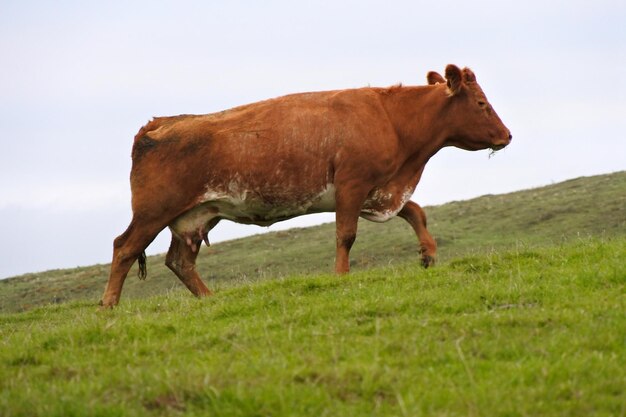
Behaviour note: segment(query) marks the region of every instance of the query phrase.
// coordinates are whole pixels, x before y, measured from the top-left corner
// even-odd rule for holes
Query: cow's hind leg
[[[197,297],[208,296],[211,292],[202,281],[196,270],[196,260],[202,240],[200,237],[195,238],[190,244],[172,233],[172,239],[170,247],[166,257],[165,263],[168,268],[173,271],[186,287]]]
[[[172,242],[165,258],[165,265],[172,270],[187,288],[197,297],[202,297],[207,295],[211,295],[211,291],[207,288],[196,270],[196,260],[203,240],[209,247],[209,233],[215,226],[220,221],[219,217],[210,217],[208,221],[204,221],[197,223],[192,220],[204,219],[204,216],[196,217],[191,216],[192,222],[187,222],[183,218],[169,226],[172,231]],[[200,214],[206,214],[206,212],[201,210]],[[192,225],[194,227],[179,227]]]
[[[105,307],[112,307],[118,303],[120,298],[122,287],[129,270],[135,261],[143,256],[143,252],[165,226],[155,222],[145,221],[135,216],[128,227],[125,232],[114,240],[114,248],[110,274],[108,282],[100,304]],[[145,263],[140,270],[140,275],[145,273]],[[139,263],[146,260],[142,258]]]
[[[435,263],[435,259],[437,246],[435,241],[428,231],[426,225],[427,227],[426,215],[419,205],[411,201],[409,201],[398,214],[401,217],[407,221],[413,228],[419,240],[422,265],[427,268]]]

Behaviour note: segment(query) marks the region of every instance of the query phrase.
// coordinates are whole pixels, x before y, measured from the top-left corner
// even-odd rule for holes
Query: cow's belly
[[[261,193],[245,190],[241,192],[224,194],[207,192],[207,204],[216,209],[219,217],[246,224],[255,224],[265,226],[284,220],[305,214],[334,211],[335,207],[335,188],[331,183],[323,188],[310,193],[297,190],[290,192],[286,190],[266,191]]]
[[[290,191],[281,189],[271,190],[265,190],[261,192],[245,189],[209,190],[200,198],[197,206],[178,217],[169,225],[171,230],[181,238],[201,236],[209,230],[214,219],[227,219],[238,223],[268,226],[274,223],[306,214],[325,212],[331,212],[335,210],[335,188],[331,183],[322,188],[309,193],[298,190]]]
[[[307,214],[325,212],[332,212],[336,210],[335,195],[335,188],[333,184],[327,184],[326,186],[313,192],[277,190],[273,192],[267,190],[260,192],[244,189],[231,189],[224,191],[209,190],[200,198],[197,206],[178,217],[169,226],[173,233],[186,240],[195,240],[206,235],[217,219],[227,219],[238,223],[268,226],[274,223]],[[389,187],[374,190],[363,204],[360,215],[365,219],[376,222],[385,222],[396,216],[410,198],[415,188],[410,187],[401,189]]]

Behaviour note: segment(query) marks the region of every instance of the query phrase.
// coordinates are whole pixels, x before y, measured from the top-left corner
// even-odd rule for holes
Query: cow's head
[[[489,103],[484,93],[476,81],[474,73],[468,68],[460,69],[454,65],[447,65],[445,72],[445,79],[436,72],[429,72],[427,76],[428,84],[446,84],[448,97],[443,116],[447,132],[446,145],[458,147],[467,150],[476,150],[487,149],[498,150],[503,148],[509,144],[512,138],[510,131],[503,123]]]

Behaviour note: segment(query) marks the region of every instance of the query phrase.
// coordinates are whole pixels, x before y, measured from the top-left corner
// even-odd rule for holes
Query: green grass
[[[180,289],[145,299],[124,298],[117,309],[99,312],[91,300],[37,308],[22,313],[0,314],[0,416],[166,416],[618,416],[626,416],[626,236],[576,239],[552,245],[522,244],[456,257],[433,269],[423,270],[417,260],[395,266],[379,267],[345,276],[317,275],[286,277],[221,287],[214,296],[199,301]]]
[[[431,232],[439,243],[439,263],[443,264],[460,256],[486,253],[494,250],[511,249],[520,245],[551,245],[586,236],[605,237],[626,236],[626,171],[607,175],[580,178],[545,187],[502,195],[488,196],[426,208]],[[210,289],[224,289],[248,283],[297,275],[327,273],[332,271],[334,258],[334,223],[303,229],[294,229],[220,243],[203,249],[198,259],[198,270]],[[31,274],[0,281],[0,312],[24,311],[41,305],[79,300],[99,301],[108,277],[109,265],[95,266]],[[376,224],[365,221],[360,222],[358,237],[351,254],[352,271],[362,271],[381,266],[401,266],[418,258],[416,237],[410,227],[400,218],[384,224]],[[177,279],[164,265],[164,254],[147,258],[149,275],[146,281],[137,281],[134,269],[125,283],[122,299],[141,298],[183,288]]]

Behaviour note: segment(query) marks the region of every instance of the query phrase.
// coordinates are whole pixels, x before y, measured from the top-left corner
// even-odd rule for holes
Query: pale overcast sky
[[[487,151],[473,153],[446,148],[432,159],[413,199],[427,205],[538,186],[580,176],[626,170],[626,3],[622,1],[347,1],[103,1],[1,1],[0,7],[0,278],[28,272],[110,262],[113,238],[124,231],[131,217],[128,178],[132,137],[152,116],[188,113],[207,113],[287,93],[403,83],[407,85],[424,84],[427,71],[442,71],[447,63],[471,67],[496,110],[513,133],[513,145],[489,160]],[[223,222],[210,234],[213,242],[268,229]],[[320,215],[278,224],[283,227],[333,220],[333,215]],[[167,230],[150,246],[148,253],[166,252],[170,236]]]

